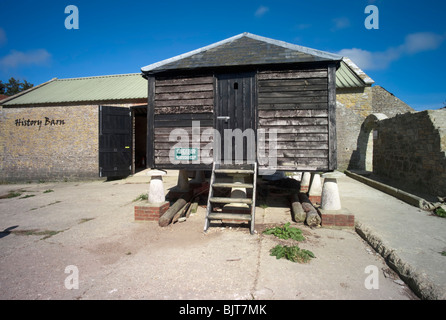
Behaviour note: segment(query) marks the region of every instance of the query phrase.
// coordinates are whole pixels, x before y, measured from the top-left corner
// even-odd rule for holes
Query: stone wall
[[[411,107],[380,86],[372,86],[374,87],[350,88],[337,89],[337,112],[337,139],[338,161],[338,170],[353,169],[365,170],[364,164],[363,143],[360,132],[364,131],[363,125],[366,118],[370,115],[376,113],[380,113],[385,115],[390,118],[398,114],[415,111]]]
[[[0,107],[0,182],[10,182],[33,181],[95,179],[99,178],[99,105],[68,105],[66,106],[46,106]],[[129,107],[134,104],[120,104],[114,106]]]
[[[361,88],[337,89],[337,103],[336,117],[338,164],[338,170],[344,170],[348,168],[357,168],[359,165],[359,155],[357,151],[357,141],[361,126],[367,116],[373,112],[372,101],[372,87],[365,87]]]
[[[25,181],[55,179],[86,178],[97,177],[98,173],[98,106],[50,107],[2,108],[0,116],[0,134],[1,162],[0,181]]]
[[[373,94],[373,113],[380,113],[385,114],[388,118],[393,117],[398,114],[402,114],[415,111],[408,105],[388,91],[380,86],[375,86],[372,88]]]
[[[408,191],[419,191],[438,196],[446,196],[446,110],[430,110],[416,113],[408,113],[391,118],[379,121],[376,126],[378,137],[374,142],[373,151],[373,172],[379,176],[387,178]]]

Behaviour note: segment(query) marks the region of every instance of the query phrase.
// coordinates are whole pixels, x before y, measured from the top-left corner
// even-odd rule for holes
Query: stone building
[[[133,121],[134,128],[133,132],[144,131],[146,124],[139,125],[138,114],[143,113],[147,104],[147,82],[138,74],[119,75],[68,79],[54,79],[2,101],[0,109],[0,181],[58,180],[99,178],[100,144],[100,129],[101,107],[118,107],[127,111]],[[134,145],[129,145],[128,152],[133,151],[133,158],[136,158]],[[137,159],[133,159],[134,167],[137,163]],[[137,106],[143,106],[142,110]],[[144,133],[139,135],[144,137]]]
[[[352,169],[363,170],[369,169],[366,165],[366,158],[367,146],[371,141],[373,133],[363,124],[369,115],[377,113],[382,114],[389,118],[401,114],[414,111],[412,108],[383,88],[377,85],[372,86],[375,82],[360,69],[349,58],[344,58],[340,68],[337,72],[337,91],[336,95],[337,101],[337,141],[338,163],[338,170]]]

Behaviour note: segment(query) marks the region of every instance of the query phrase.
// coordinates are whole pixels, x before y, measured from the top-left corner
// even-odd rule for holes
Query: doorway
[[[215,160],[227,163],[242,163],[255,161],[256,142],[255,137],[256,122],[255,103],[255,72],[248,73],[224,74],[217,75],[216,101],[215,112],[215,127],[220,136],[216,141],[214,149]]]
[[[133,114],[134,136],[133,134],[134,152],[133,157],[134,161],[133,166],[134,170],[133,174],[143,170],[147,168],[147,111],[147,106],[138,106],[136,107],[132,107]]]

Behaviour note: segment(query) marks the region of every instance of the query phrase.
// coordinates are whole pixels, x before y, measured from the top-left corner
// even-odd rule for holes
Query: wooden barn
[[[335,118],[336,96],[336,70],[342,58],[337,55],[246,33],[216,43],[142,68],[143,75],[148,81],[148,141],[147,155],[148,167],[168,169],[210,169],[213,161],[207,129],[214,129],[220,133],[221,157],[225,157],[225,131],[239,129],[244,132],[251,128],[256,134],[262,129],[256,159],[259,164],[259,170],[302,171],[328,171],[336,169],[336,124]],[[276,133],[277,164],[269,167],[270,162],[261,157],[269,157],[269,135],[274,129]],[[172,134],[175,128],[177,133],[187,132],[189,139],[181,139]],[[185,150],[178,150],[184,157],[174,154],[182,142]],[[200,124],[200,131],[193,132],[193,122]],[[247,153],[245,142],[244,159]],[[198,147],[196,138],[200,139]]]
[[[221,220],[229,217],[219,211],[213,210],[216,205],[232,205],[231,219],[250,220],[253,232],[256,177],[258,173],[272,173],[276,171],[332,171],[337,167],[336,144],[336,71],[343,57],[337,55],[247,33],[243,33],[216,43],[142,68],[143,75],[148,81],[147,138],[147,167],[163,169],[212,170],[211,185],[205,229],[209,226],[210,220]],[[213,193],[219,188],[232,188],[231,198],[217,197]],[[250,214],[244,214],[239,211],[249,206]],[[231,181],[225,180],[229,176]]]

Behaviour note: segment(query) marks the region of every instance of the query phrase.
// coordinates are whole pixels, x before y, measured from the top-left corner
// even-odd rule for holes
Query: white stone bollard
[[[188,171],[186,170],[179,170],[179,172],[177,184],[177,190],[182,192],[186,192],[189,191],[189,178]]]
[[[309,191],[309,200],[314,204],[320,204],[321,202],[322,186],[320,174],[315,174],[314,173],[312,182]]]
[[[301,184],[300,192],[303,193],[307,193],[309,188],[311,178],[311,174],[308,172],[304,172],[302,177]]]
[[[147,176],[151,176],[151,179],[149,185],[148,198],[148,202],[151,203],[161,203],[165,201],[165,195],[162,176],[166,174],[166,172],[161,170],[151,170],[147,172]]]
[[[297,172],[293,174],[292,178],[296,180],[297,181],[301,181],[302,179],[302,172]]]
[[[335,178],[327,178],[329,177],[325,178],[322,190],[321,203],[321,209],[326,210],[341,210],[341,204],[337,182]]]

